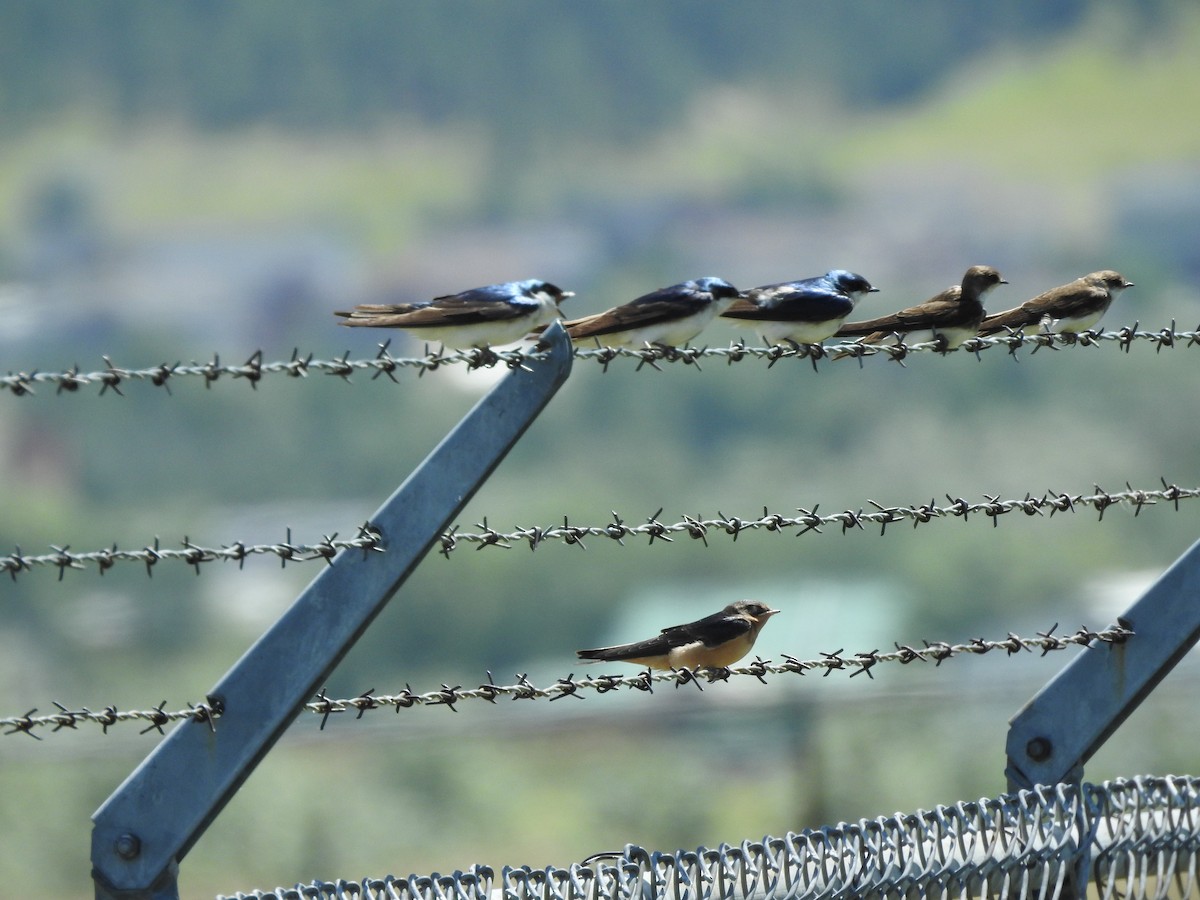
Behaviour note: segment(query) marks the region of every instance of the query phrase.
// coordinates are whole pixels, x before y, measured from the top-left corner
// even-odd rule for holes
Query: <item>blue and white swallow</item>
[[[674,347],[683,346],[698,335],[715,316],[730,306],[740,295],[736,287],[721,278],[706,277],[666,287],[640,297],[628,303],[591,316],[564,323],[567,332],[576,343],[594,340],[605,346],[639,348],[648,344]]]
[[[406,304],[357,305],[352,311],[339,311],[334,314],[345,318],[340,324],[355,327],[402,328],[421,338],[455,348],[482,347],[512,343],[561,317],[559,302],[575,295],[543,280],[530,279],[475,288],[457,294],[437,297],[428,301]]]
[[[728,667],[742,658],[751,650],[759,633],[769,618],[779,612],[756,600],[741,600],[730,604],[721,611],[691,623],[663,629],[658,636],[642,641],[608,647],[577,651],[577,657],[589,661],[620,661],[656,669],[687,668],[693,669],[701,667],[718,668]]]
[[[722,313],[723,317],[730,319],[735,326],[753,329],[769,343],[786,341],[798,344],[817,344],[834,334],[866,294],[878,291],[865,277],[852,272],[835,268],[822,276],[757,287],[744,292],[743,296]]]

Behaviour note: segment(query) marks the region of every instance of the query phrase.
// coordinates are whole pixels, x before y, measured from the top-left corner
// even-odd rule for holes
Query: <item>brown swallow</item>
[[[944,349],[951,350],[976,334],[985,314],[983,299],[986,293],[998,285],[1007,283],[995,268],[988,266],[973,266],[967,270],[960,285],[954,285],[923,303],[880,318],[844,324],[835,335],[839,337],[863,337],[865,343],[878,343],[891,334],[901,334],[907,344],[937,339],[944,342]]]
[[[1134,284],[1114,270],[1101,270],[1081,277],[1069,283],[1051,289],[1014,308],[985,318],[980,327],[979,335],[988,335],[1012,329],[1034,334],[1040,331],[1045,319],[1050,332],[1073,334],[1088,330],[1098,322],[1118,295]]]

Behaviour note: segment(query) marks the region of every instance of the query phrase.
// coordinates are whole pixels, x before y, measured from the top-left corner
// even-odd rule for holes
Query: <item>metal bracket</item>
[[[1200,541],[1187,550],[1121,618],[1136,632],[1123,643],[1097,644],[1071,661],[1011,719],[1006,746],[1008,786],[1011,791],[1064,782],[1080,783],[1084,764],[1182,658],[1200,640]]]
[[[542,335],[547,357],[514,370],[481,399],[371,518],[370,524],[382,534],[385,553],[344,550],[314,580],[215,686],[209,698],[223,709],[214,731],[207,723],[186,720],[174,729],[93,815],[92,853],[93,875],[97,900],[176,900],[178,864],[446,528],[566,380],[572,366],[572,343],[557,322]]]

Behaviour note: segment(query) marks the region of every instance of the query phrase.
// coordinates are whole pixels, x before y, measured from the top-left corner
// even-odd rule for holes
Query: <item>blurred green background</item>
[[[330,312],[356,303],[412,300],[502,280],[542,276],[576,292],[571,314],[595,312],[666,284],[711,273],[744,287],[849,267],[882,288],[859,308],[870,317],[925,299],[975,264],[996,265],[1009,280],[988,301],[999,310],[1093,269],[1115,267],[1135,282],[1104,323],[1195,326],[1200,255],[1200,9],[1188,2],[803,2],[513,3],[107,2],[68,5],[9,0],[0,7],[0,371],[102,367],[101,354],[129,367],[212,358],[369,355],[390,335],[394,354],[420,351],[402,336],[338,329]],[[879,671],[876,680],[813,677],[557,703],[414,710],[294,726],[182,864],[185,896],[312,880],[509,864],[560,865],[630,842],[665,850],[749,838],[1002,792],[1006,719],[1070,656],[956,659],[935,670]],[[851,509],[966,497],[1198,483],[1195,350],[1111,349],[910,359],[906,369],[886,362],[672,367],[660,372],[584,363],[459,520],[499,527],[644,517]],[[551,681],[577,669],[575,648],[631,639],[752,595],[781,608],[757,649],[800,656],[1106,623],[1196,539],[1200,515],[1187,503],[1132,513],[936,523],[913,529],[685,541],[457,553],[428,559],[330,680],[330,696],[515,678]],[[0,552],[192,541],[206,545],[352,534],[494,378],[444,369],[418,378],[197,383],[110,393],[0,395]],[[0,584],[0,663],[6,716],[67,706],[176,709],[199,699],[317,571],[258,558],[236,567],[118,566],[107,573],[37,571]],[[0,738],[0,879],[13,892],[90,897],[88,817],[157,740],[131,727]],[[1200,770],[1191,658],[1087,768],[1089,778]],[[738,334],[719,322],[702,339],[718,345]]]

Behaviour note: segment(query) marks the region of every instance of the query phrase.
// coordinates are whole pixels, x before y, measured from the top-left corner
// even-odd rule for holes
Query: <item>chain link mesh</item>
[[[218,900],[331,900],[350,897],[378,900],[760,900],[947,897],[1056,898],[1081,895],[1128,899],[1197,896],[1197,855],[1200,851],[1200,778],[1182,776],[1145,776],[1093,785],[1060,785],[819,829],[710,848],[661,854],[629,844],[621,852],[597,855],[570,867],[541,869],[479,866],[454,874],[326,882],[219,896]]]

